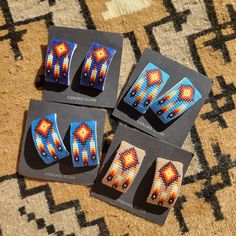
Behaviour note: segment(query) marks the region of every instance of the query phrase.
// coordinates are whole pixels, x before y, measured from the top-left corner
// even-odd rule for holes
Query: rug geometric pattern
[[[0,0],[0,60],[1,64],[0,77],[1,82],[0,91],[0,145],[0,235],[118,235],[144,235],[147,231],[151,235],[177,235],[181,234],[202,235],[233,235],[236,229],[235,222],[236,211],[235,207],[236,143],[236,108],[236,4],[235,0],[165,0],[161,1],[141,0],[132,1],[120,0],[103,0],[99,1],[87,0],[54,0],[26,1]],[[42,75],[42,68],[47,46],[47,29],[51,25],[96,29],[101,31],[118,32],[124,34],[124,40],[119,90],[120,92],[134,66],[137,62],[145,47],[151,48],[211,78],[213,82],[212,90],[183,147],[194,153],[194,158],[183,180],[180,196],[165,225],[161,227],[89,196],[89,188],[82,186],[35,180],[18,176],[16,170],[28,102],[30,98],[41,99]],[[108,115],[105,130],[105,144],[103,150],[105,154],[117,126],[117,121],[110,116],[111,111],[107,111]]]

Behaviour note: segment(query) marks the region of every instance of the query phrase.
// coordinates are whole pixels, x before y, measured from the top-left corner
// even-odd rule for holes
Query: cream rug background
[[[162,0],[138,0],[134,1],[116,0],[102,0],[98,1],[88,0],[0,0],[0,7],[0,112],[0,235],[130,235],[234,235],[236,230],[235,221],[236,212],[235,203],[236,147],[235,143],[236,133],[236,112],[235,108],[236,96],[236,0]],[[51,25],[96,29],[104,31],[119,32],[124,35],[124,51],[122,61],[120,88],[122,88],[133,66],[137,61],[145,47],[149,47],[193,69],[210,77],[213,81],[213,88],[209,98],[202,110],[183,147],[196,155],[183,181],[183,185],[179,199],[163,227],[157,225],[91,197],[89,188],[82,186],[34,180],[17,176],[16,171],[23,127],[30,98],[41,99],[41,89],[42,81],[38,79],[42,73],[42,67],[47,45],[47,29]],[[105,153],[111,140],[117,124],[110,116],[108,111],[105,134],[106,141],[103,152]]]

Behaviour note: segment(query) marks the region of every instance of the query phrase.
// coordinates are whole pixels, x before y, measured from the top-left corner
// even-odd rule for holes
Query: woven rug
[[[137,0],[133,1],[121,0],[17,0],[0,0],[0,7],[0,142],[0,235],[119,235],[235,235],[236,227],[235,221],[236,211],[235,205],[236,157],[236,111],[235,107],[236,97],[236,0]],[[209,97],[183,146],[187,150],[194,152],[194,158],[184,179],[180,196],[175,207],[171,211],[165,225],[161,227],[89,196],[91,188],[77,185],[36,180],[22,177],[16,174],[19,153],[23,130],[30,98],[41,99],[42,93],[41,87],[42,63],[46,54],[48,26],[53,25],[123,33],[124,37],[124,44],[120,83],[121,90],[132,68],[137,62],[145,47],[151,48],[213,79],[213,87]],[[105,153],[111,141],[118,122],[110,117],[110,110],[108,114],[105,131],[105,144],[102,152]]]

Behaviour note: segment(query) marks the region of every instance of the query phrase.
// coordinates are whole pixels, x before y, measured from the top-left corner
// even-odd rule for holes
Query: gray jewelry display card
[[[75,106],[43,101],[31,100],[29,106],[21,149],[18,169],[18,173],[24,176],[57,181],[75,183],[85,185],[92,185],[97,176],[99,166],[78,168],[73,167],[71,155],[52,164],[48,165],[43,162],[38,154],[33,141],[31,130],[31,125],[32,121],[45,115],[56,113],[57,115],[57,121],[59,132],[67,150],[70,152],[70,123],[72,122],[86,120],[93,120],[97,121],[97,137],[98,153],[100,154],[102,147],[104,128],[106,113],[105,111],[93,108],[86,108]]]
[[[145,49],[145,50],[138,63],[131,75],[124,89],[112,114],[115,117],[153,136],[172,144],[181,147],[198,115],[212,87],[212,83],[207,77],[192,70],[150,49]],[[143,115],[127,104],[123,101],[124,97],[140,74],[145,67],[149,62],[153,63],[170,76],[166,84],[158,96],[159,97],[175,85],[185,77],[189,79],[201,94],[202,98],[183,114],[171,122],[164,124],[161,121],[150,108]]]
[[[68,87],[57,84],[45,82],[43,94],[43,100],[82,105],[109,108],[114,108],[117,100],[117,96],[121,61],[123,42],[123,35],[116,33],[103,32],[92,30],[87,30],[50,26],[49,31],[48,42],[54,39],[58,39],[71,41],[77,43],[77,47],[72,58],[70,69],[70,84]],[[102,92],[92,88],[86,87],[80,85],[80,80],[83,63],[86,55],[93,42],[98,43],[116,50],[110,65],[106,78],[104,91]]]
[[[194,154],[171,145],[139,131],[121,124],[119,124],[112,142],[107,153],[98,176],[92,189],[91,195],[97,198],[105,201],[111,204],[124,209],[139,216],[158,224],[163,225],[169,213],[169,209],[147,203],[146,200],[151,189],[152,184],[155,172],[156,158],[160,157],[171,160],[178,161],[183,163],[183,174],[185,174]],[[125,141],[135,146],[144,150],[146,154],[139,170],[133,182],[126,193],[121,193],[114,189],[102,184],[102,180],[109,168],[114,158],[121,141]]]

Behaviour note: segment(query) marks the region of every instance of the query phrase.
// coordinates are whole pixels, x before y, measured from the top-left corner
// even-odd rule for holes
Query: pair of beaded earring
[[[198,91],[187,77],[183,78],[182,80],[169,90],[160,97],[158,99],[158,95],[161,91],[169,79],[169,75],[165,72],[152,63],[148,63],[130,89],[124,98],[124,102],[128,104],[141,113],[144,114],[148,110],[149,106],[153,112],[157,115],[164,124],[168,123],[182,114],[186,111],[192,106],[199,100],[201,99],[201,95],[199,91]]]
[[[96,43],[93,43],[87,53],[86,57],[85,57],[80,80],[80,85],[93,88],[103,92],[107,75],[111,62],[116,51],[115,49]],[[69,86],[70,84],[70,68],[73,55],[77,47],[76,43],[63,40],[52,40],[49,45],[46,56],[45,67],[45,81],[52,83],[57,83],[62,85]]]
[[[183,172],[183,164],[177,161],[168,160],[163,158],[158,157],[156,161],[156,170],[151,189],[146,201],[151,204],[162,206],[167,208],[171,208],[175,203],[177,199],[180,189],[182,180]],[[103,184],[112,188],[122,193],[126,192],[132,184],[140,168],[142,163],[145,156],[145,151],[126,142],[122,141],[119,148],[116,153],[115,157],[110,167],[105,175],[102,180]]]
[[[70,155],[65,146],[62,140],[58,129],[57,122],[57,114],[53,113],[39,118],[32,121],[31,126],[32,135],[35,146],[38,153],[40,157],[45,164],[51,164]],[[97,122],[93,120],[88,121],[80,121],[71,123],[70,128],[70,142],[72,162],[74,167],[95,166],[99,165],[99,158],[97,144]]]

